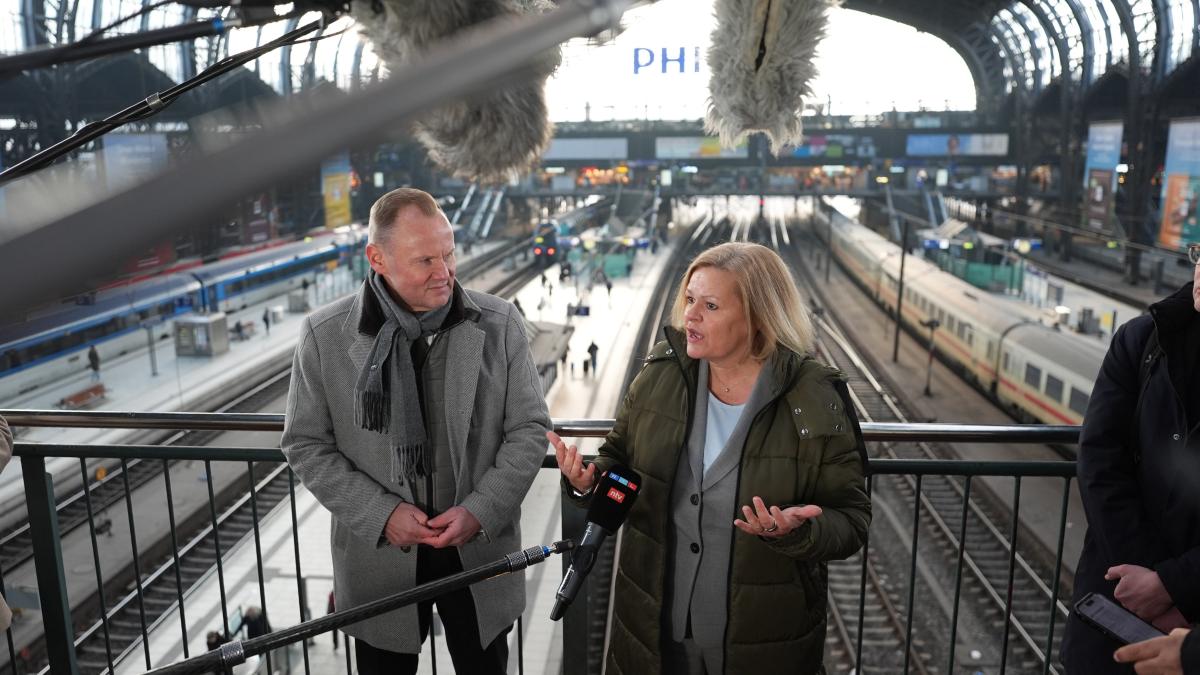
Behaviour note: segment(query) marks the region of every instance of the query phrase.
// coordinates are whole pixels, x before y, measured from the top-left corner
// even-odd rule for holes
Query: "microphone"
[[[588,509],[586,526],[582,537],[575,545],[570,564],[557,592],[555,604],[550,615],[551,620],[558,621],[565,613],[566,609],[578,593],[595,562],[598,552],[606,537],[616,531],[623,524],[638,494],[641,477],[628,467],[618,465],[607,470],[600,478],[596,486]]]
[[[554,134],[545,97],[545,83],[561,62],[561,49],[556,47],[543,53],[520,80],[490,94],[449,101],[412,123],[413,136],[423,145],[430,160],[448,173],[467,179],[501,186],[520,173],[538,165]],[[442,0],[350,0],[350,11],[375,51],[393,72],[398,72],[445,38],[465,34],[487,20],[541,14],[555,9],[552,0],[477,0],[449,2]]]
[[[827,10],[834,4],[826,0],[799,0],[771,3],[764,13],[762,3],[739,0],[716,0],[713,10],[718,21],[707,57],[711,73],[709,85],[711,100],[705,123],[706,130],[719,135],[723,146],[733,147],[750,133],[760,130],[768,137],[773,154],[779,154],[785,145],[801,143],[802,134],[801,114],[805,97],[811,95],[810,83],[816,77],[815,54],[828,26]]]

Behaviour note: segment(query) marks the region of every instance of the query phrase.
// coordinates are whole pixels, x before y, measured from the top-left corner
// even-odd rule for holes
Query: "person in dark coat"
[[[263,313],[262,318],[264,324],[265,334],[269,336],[271,317],[269,308],[265,308]]]
[[[258,606],[251,606],[246,609],[244,623],[246,630],[247,639],[252,639],[272,632],[266,616]]]
[[[812,675],[823,672],[828,594],[828,561],[848,558],[863,546],[871,517],[871,501],[865,490],[865,451],[842,373],[812,358],[813,330],[789,271],[777,254],[758,244],[728,243],[701,253],[684,275],[665,341],[655,346],[631,386],[595,462],[585,467],[577,450],[550,431],[567,499],[584,500],[606,468],[623,463],[641,475],[641,493],[625,524],[615,579],[606,671],[609,675],[669,673],[676,675]]]
[[[594,372],[598,372],[597,367],[597,357],[599,348],[593,340],[587,349],[589,357],[591,368]]]
[[[100,381],[100,357],[94,345],[91,345],[88,350],[87,357],[91,374],[92,381]]]
[[[1151,306],[1148,314],[1127,322],[1115,333],[1092,393],[1080,435],[1077,475],[1089,526],[1075,574],[1074,602],[1091,592],[1102,593],[1165,632],[1200,620],[1200,495],[1195,488],[1200,470],[1200,341],[1200,295],[1194,280],[1171,296]],[[1132,672],[1129,666],[1117,663],[1112,656],[1119,645],[1073,615],[1068,618],[1061,655],[1068,673],[1095,674]],[[1192,246],[1192,262],[1200,261],[1200,247]],[[1162,351],[1146,349],[1152,338]],[[1200,281],[1199,266],[1194,274]]]

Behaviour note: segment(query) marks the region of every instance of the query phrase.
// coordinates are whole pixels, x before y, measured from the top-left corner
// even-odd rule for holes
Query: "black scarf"
[[[391,436],[395,450],[393,457],[393,476],[410,479],[425,475],[427,435],[421,407],[419,384],[412,356],[413,343],[431,336],[441,329],[461,288],[456,283],[451,301],[442,307],[417,315],[395,301],[382,277],[372,270],[364,287],[364,294],[373,297],[383,319],[370,353],[356,383],[355,422],[364,429]]]

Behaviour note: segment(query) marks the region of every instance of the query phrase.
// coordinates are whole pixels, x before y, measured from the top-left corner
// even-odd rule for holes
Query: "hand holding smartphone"
[[[1075,610],[1082,620],[1123,644],[1130,644],[1166,635],[1105,596],[1095,593],[1089,593],[1075,604]]]

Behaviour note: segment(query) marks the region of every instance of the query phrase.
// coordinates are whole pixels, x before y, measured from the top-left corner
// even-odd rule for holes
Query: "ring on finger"
[[[772,517],[771,519],[771,523],[770,527],[764,528],[763,532],[769,533],[778,530],[778,524],[776,520]]]

